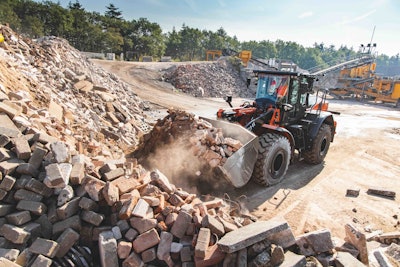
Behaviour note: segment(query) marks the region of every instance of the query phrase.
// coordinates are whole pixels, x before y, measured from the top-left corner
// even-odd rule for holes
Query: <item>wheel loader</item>
[[[334,138],[336,127],[336,122],[333,117],[333,113],[328,111],[328,104],[326,100],[327,91],[315,91],[313,87],[316,76],[294,72],[267,70],[255,70],[254,74],[257,81],[256,99],[251,104],[248,100],[238,107],[232,107],[232,96],[225,97],[226,102],[231,106],[227,109],[219,109],[217,113],[217,120],[206,119],[216,127],[221,128],[225,135],[238,139],[244,144],[242,148],[235,152],[218,171],[222,175],[236,187],[242,187],[251,179],[265,187],[279,183],[286,174],[289,164],[294,161],[295,156],[311,164],[318,164],[322,163]]]

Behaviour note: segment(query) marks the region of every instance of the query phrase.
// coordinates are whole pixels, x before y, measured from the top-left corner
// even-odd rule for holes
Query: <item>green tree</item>
[[[1,5],[0,12],[0,24],[4,24],[8,23],[10,27],[17,31],[21,29],[21,20],[19,16],[14,12],[15,2],[12,0],[0,0]]]
[[[172,32],[167,33],[165,36],[166,43],[166,47],[165,54],[168,56],[170,56],[175,59],[178,59],[180,56],[181,39],[180,34],[176,31],[175,27],[173,27]]]
[[[165,43],[164,38],[161,27],[156,23],[149,22],[146,18],[141,18],[137,21],[132,21],[133,29],[130,36],[133,46],[133,50],[137,53],[139,57],[142,56],[149,55],[153,56],[160,57],[164,54],[165,48]]]
[[[187,26],[183,25],[181,30],[179,33],[181,37],[180,49],[180,59],[184,61],[187,60],[191,61],[195,59],[199,59],[204,57],[204,48],[202,45],[203,34],[202,33],[199,29],[190,28]]]

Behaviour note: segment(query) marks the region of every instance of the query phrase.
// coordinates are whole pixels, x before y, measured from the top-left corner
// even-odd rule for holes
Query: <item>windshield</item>
[[[278,97],[286,96],[289,82],[289,76],[262,75],[260,75],[258,81],[257,91],[256,96],[256,101],[258,100],[264,102],[266,101],[272,103],[270,104],[275,104]]]

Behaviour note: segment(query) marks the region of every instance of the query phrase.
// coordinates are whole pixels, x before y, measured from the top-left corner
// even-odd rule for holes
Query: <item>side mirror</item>
[[[231,108],[233,107],[231,103],[232,101],[232,96],[225,96],[224,99],[229,105]]]

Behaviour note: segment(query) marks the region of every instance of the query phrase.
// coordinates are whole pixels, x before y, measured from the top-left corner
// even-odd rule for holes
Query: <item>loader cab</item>
[[[288,75],[279,75],[259,72],[258,74],[258,78],[256,96],[256,103],[258,108],[264,109],[270,106],[276,106],[277,102],[281,100],[282,98],[286,97],[288,86],[289,88],[290,76]]]
[[[257,107],[264,110],[269,107],[276,107],[281,109],[281,124],[291,124],[296,122],[303,118],[309,105],[309,96],[312,91],[314,78],[310,76],[304,75],[296,72],[274,71],[255,71],[258,80],[256,96],[256,101]]]

